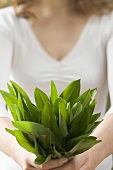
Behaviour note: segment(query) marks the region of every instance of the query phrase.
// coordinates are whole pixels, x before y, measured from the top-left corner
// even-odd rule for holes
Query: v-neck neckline
[[[27,19],[25,19],[26,23],[27,26],[30,32],[30,33],[35,41],[37,45],[40,49],[43,55],[44,56],[50,60],[58,64],[62,63],[66,61],[71,57],[74,52],[74,55],[77,50],[79,46],[79,45],[81,42],[83,38],[88,27],[90,22],[91,22],[92,16],[90,16],[86,22],[77,40],[74,44],[70,51],[68,52],[67,53],[62,59],[58,60],[53,57],[46,51],[36,35],[35,34],[33,30],[31,25],[30,24]]]

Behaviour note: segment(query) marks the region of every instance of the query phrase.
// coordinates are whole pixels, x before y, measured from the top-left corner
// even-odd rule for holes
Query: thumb
[[[46,169],[47,170],[51,169],[62,166],[63,165],[68,162],[68,159],[66,158],[59,158],[61,159],[56,159],[48,161],[45,163],[37,167],[41,169]]]

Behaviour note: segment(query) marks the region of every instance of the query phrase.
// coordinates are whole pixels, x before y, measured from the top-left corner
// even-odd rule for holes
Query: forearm
[[[105,116],[103,121],[96,129],[92,135],[96,136],[99,140],[102,140],[102,142],[101,142],[93,147],[93,148],[90,149],[91,154],[93,154],[93,158],[94,158],[97,164],[97,165],[104,159],[108,156],[112,154],[113,152],[113,114],[112,114]]]
[[[15,138],[15,137],[8,133],[5,129],[5,128],[14,129],[15,129],[12,124],[10,119],[6,118],[0,118],[0,150],[9,156],[13,158],[14,156],[15,148],[19,149],[17,148],[20,147]]]
[[[17,142],[15,137],[8,133],[5,129],[5,128],[14,129],[15,129],[12,124],[10,119],[6,118],[0,118],[0,150],[10,157],[23,169],[32,169],[34,170],[38,168],[39,167],[34,164],[34,160],[36,159],[36,156],[33,154],[29,152],[19,145],[18,142]]]

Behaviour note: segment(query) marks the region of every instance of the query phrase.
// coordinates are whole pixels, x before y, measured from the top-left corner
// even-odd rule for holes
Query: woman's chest
[[[81,36],[82,32],[84,32],[87,25],[89,21],[89,18],[83,17],[78,18],[73,16],[74,17],[70,17],[65,20],[56,18],[52,20],[43,22],[39,22],[37,26],[31,26],[32,30],[32,32],[34,35],[37,41],[46,53],[54,59],[58,61],[62,60],[73,48],[78,42],[78,40]]]
[[[22,82],[25,87],[26,87],[26,83],[28,89],[34,88],[38,85],[47,84],[45,88],[49,88],[50,83],[49,85],[50,80],[54,80],[55,81],[60,82],[60,86],[64,86],[61,88],[64,88],[65,81],[68,85],[68,83],[74,80],[81,79],[82,81],[83,90],[86,90],[88,88],[93,88],[98,87],[98,89],[102,89],[101,88],[104,84],[106,80],[106,75],[107,73],[105,45],[102,44],[101,37],[102,37],[98,28],[94,26],[89,23],[85,28],[82,33],[77,42],[73,47],[70,52],[63,57],[60,61],[58,61],[49,54],[47,52],[33,34],[27,27],[28,35],[27,33],[26,35],[24,30],[22,30],[23,36],[19,34],[18,33],[16,39],[20,40],[15,42],[15,46],[14,57],[12,64],[12,74],[14,79],[21,85]]]
[[[87,89],[88,88],[93,88],[98,87],[98,91],[102,87],[106,80],[106,62],[105,55],[99,44],[94,45],[94,42],[83,43],[83,42],[79,43],[79,46],[73,49],[70,54],[60,61],[57,61],[45,53],[37,44],[33,44],[29,42],[25,46],[24,50],[21,50],[21,44],[17,52],[13,61],[12,74],[14,78],[19,84],[21,83],[26,84],[27,82],[27,88],[29,89],[33,87],[34,89],[39,83],[39,85],[43,83],[48,82],[48,87],[45,87],[49,89],[49,85],[50,80],[52,80],[63,83],[63,82],[67,82],[67,84],[72,81],[74,80],[81,79],[83,88],[83,91]],[[18,54],[19,51],[19,56]]]

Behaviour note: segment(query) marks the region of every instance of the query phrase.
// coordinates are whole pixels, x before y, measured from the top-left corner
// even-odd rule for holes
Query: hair
[[[70,0],[70,6],[72,2],[73,7],[74,5],[75,10],[77,13],[81,13],[91,15],[102,15],[108,13],[113,10],[113,0]],[[35,17],[35,14],[31,13],[30,12],[28,7],[27,9],[23,7],[24,8],[18,8],[25,5],[28,5],[26,4],[30,1],[32,1],[33,4],[34,3],[33,0],[11,0],[12,4],[13,5],[17,16],[22,16],[28,18],[31,16]]]
[[[27,5],[29,1],[34,1],[32,0],[11,0],[11,4],[13,5],[15,12],[18,17],[23,17],[27,18],[31,17],[35,17],[35,14],[34,14],[29,11],[29,7],[26,9],[27,8],[23,7]]]

